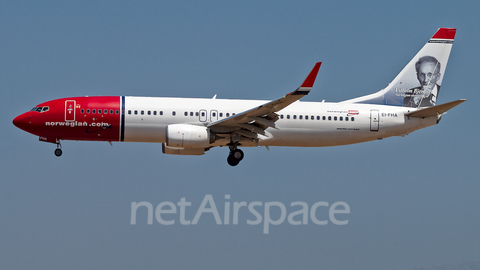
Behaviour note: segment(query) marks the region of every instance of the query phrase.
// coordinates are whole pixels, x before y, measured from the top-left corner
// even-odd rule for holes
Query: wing
[[[208,126],[213,132],[220,133],[229,133],[236,132],[245,137],[253,139],[257,139],[258,134],[265,135],[264,131],[269,127],[276,128],[275,123],[279,118],[277,112],[283,109],[309,93],[313,86],[321,64],[321,62],[317,62],[310,73],[300,87],[294,91],[285,95],[285,96],[276,100],[266,103],[262,105],[224,119],[209,124]]]

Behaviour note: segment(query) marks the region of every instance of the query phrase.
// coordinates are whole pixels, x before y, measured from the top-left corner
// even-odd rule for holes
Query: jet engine
[[[173,124],[166,127],[166,146],[174,148],[206,148],[210,147],[211,140],[210,131],[209,129],[203,126],[199,126],[187,124]],[[211,137],[214,139],[214,136]]]

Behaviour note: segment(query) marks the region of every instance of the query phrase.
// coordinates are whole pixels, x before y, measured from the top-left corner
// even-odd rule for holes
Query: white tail
[[[444,74],[456,32],[456,28],[440,28],[426,44],[404,68],[386,88],[376,93],[341,102],[344,103],[360,103],[390,105],[409,107],[426,107],[435,106]]]

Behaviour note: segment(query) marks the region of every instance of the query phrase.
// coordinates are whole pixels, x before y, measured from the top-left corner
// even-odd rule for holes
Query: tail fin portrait
[[[418,108],[435,106],[437,101],[441,85],[456,32],[456,28],[440,28],[426,44],[403,69],[386,88],[376,93],[369,95],[345,101],[343,103],[359,103],[389,105]]]

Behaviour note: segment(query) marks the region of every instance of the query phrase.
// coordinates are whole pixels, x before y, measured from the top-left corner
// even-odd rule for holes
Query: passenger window
[[[297,118],[296,115],[293,115],[293,119],[296,119]]]
[[[157,111],[153,111],[153,115],[157,115]]]
[[[232,116],[236,114],[234,113],[232,113]]]
[[[195,112],[195,116],[199,116],[199,113],[197,112]]]
[[[219,113],[219,116],[222,117],[223,117],[223,113]]]
[[[349,119],[349,117],[345,117],[345,121],[348,121]]]
[[[144,111],[142,109],[141,114],[142,115],[144,115]]]
[[[190,116],[193,116],[194,115],[193,112],[190,112]]]
[[[110,110],[110,114],[113,114],[113,110]]]
[[[83,114],[84,113],[84,109],[81,109],[81,113]]]
[[[304,117],[301,115],[299,115],[299,119],[302,119]]]
[[[282,115],[280,115],[280,119],[283,119],[285,117]]]
[[[229,113],[226,113],[226,117],[229,117],[230,116]]]
[[[317,120],[320,120],[320,116],[317,116]]]
[[[188,112],[185,111],[184,114],[186,116],[188,116]]]
[[[340,117],[339,120],[342,121],[343,121],[343,117]]]
[[[312,120],[314,120],[314,116],[312,114],[311,119]]]
[[[175,116],[176,114],[176,112],[174,111],[172,111],[172,115]]]
[[[131,110],[128,110],[128,114],[131,115]]]
[[[87,109],[87,114],[91,113],[90,112],[90,109]]]
[[[115,114],[119,114],[119,110],[115,110]]]
[[[330,121],[331,120],[331,116],[328,116],[328,120]]]
[[[163,111],[161,111],[160,110],[159,115],[163,115]]]
[[[201,115],[203,118],[205,116],[205,112],[202,112]]]
[[[92,113],[95,114],[96,113],[96,109],[92,109]]]
[[[108,114],[108,110],[106,109],[104,109],[104,114]]]
[[[322,120],[326,120],[326,117],[324,116],[323,115]]]
[[[213,113],[213,117],[216,117],[216,113]]]
[[[287,119],[290,119],[290,115],[287,115]]]
[[[101,114],[102,113],[102,109],[98,109],[97,112],[99,114]]]
[[[137,115],[138,113],[137,109],[136,111],[135,109],[134,114]]]
[[[151,111],[147,111],[147,114],[150,115],[151,115]]]
[[[351,121],[354,121],[354,117],[351,117]]]
[[[337,116],[335,116],[334,119],[334,121],[337,121]]]

